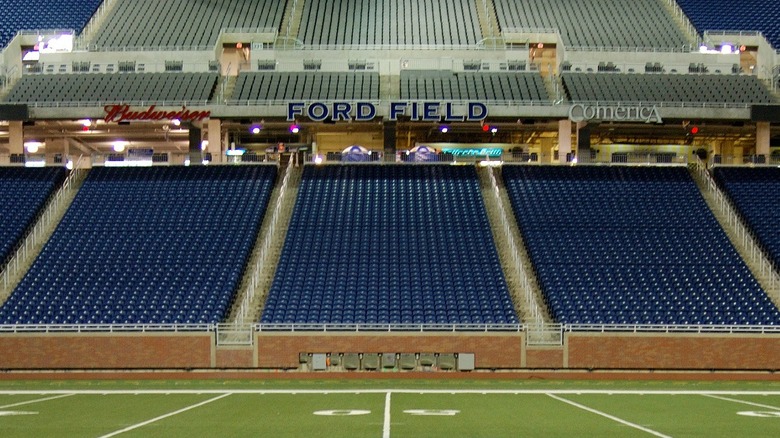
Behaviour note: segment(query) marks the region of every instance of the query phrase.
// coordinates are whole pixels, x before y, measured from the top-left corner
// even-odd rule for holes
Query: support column
[[[572,123],[569,119],[559,120],[558,144],[559,158],[560,163],[567,163],[567,157],[572,151],[572,143],[571,139],[572,127]]]
[[[756,122],[756,155],[763,155],[767,163],[770,156],[770,122]]]
[[[553,157],[554,139],[550,137],[541,138],[540,144],[541,148],[539,160],[540,160],[540,163],[550,163],[554,162]]]
[[[19,121],[9,121],[9,154],[24,154],[24,139],[23,122]]]
[[[223,138],[221,130],[221,119],[208,119],[207,126],[208,131],[207,136],[208,145],[206,151],[211,153],[213,162],[220,163],[224,161],[225,157],[225,147],[222,140]]]

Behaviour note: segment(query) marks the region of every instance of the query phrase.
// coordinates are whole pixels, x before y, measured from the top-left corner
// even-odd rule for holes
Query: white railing
[[[103,107],[110,104],[116,104],[119,102],[113,101],[53,101],[51,102],[23,102],[31,108],[86,108]],[[186,106],[191,107],[208,105],[208,100],[173,100],[169,101],[163,100],[156,101],[152,100],[131,100],[129,101],[122,101],[118,103],[134,106],[145,107],[153,105],[160,107],[175,107]]]
[[[516,241],[505,209],[500,195],[500,191],[492,168],[488,168],[488,173],[491,186],[491,192],[495,199],[501,221],[501,231],[505,237],[512,259],[512,266],[516,269],[519,278],[525,304],[530,313],[531,318],[534,325],[538,325],[543,323],[541,312],[529,280],[529,274],[526,270],[520,255],[520,251],[525,251]]]
[[[237,312],[235,323],[239,325],[244,324],[251,311],[251,306],[254,300],[256,294],[256,290],[259,286],[262,272],[268,261],[273,241],[279,227],[281,211],[285,203],[289,182],[295,165],[289,163],[279,190],[275,207],[268,227],[260,245],[259,254],[253,267],[250,279],[243,295],[243,299]]]
[[[551,100],[486,100],[478,102],[491,106],[505,106],[509,107],[518,106],[532,106],[536,107],[543,106],[558,106]],[[227,105],[236,106],[247,106],[270,107],[281,106],[286,107],[291,100],[235,100],[233,99],[226,102]],[[320,100],[316,99],[306,99],[292,100],[293,101],[310,102],[314,101],[323,103],[326,105],[331,105],[336,102],[343,102],[351,99],[340,99]],[[461,105],[464,106],[476,101],[474,100],[448,100],[452,105],[457,106]],[[378,107],[391,101],[386,101],[365,99],[361,99],[360,102],[367,102]],[[423,100],[425,99],[404,99],[408,101]]]
[[[81,50],[85,45],[85,39],[92,35],[103,21],[106,14],[113,6],[116,0],[103,0],[99,8],[98,9],[89,21],[74,44],[74,46],[77,50]]]
[[[30,229],[17,250],[9,260],[2,273],[3,287],[7,289],[12,278],[16,276],[23,267],[23,261],[27,259],[31,251],[37,246],[42,243],[42,239],[46,236],[46,231],[50,229],[54,220],[66,197],[70,192],[76,189],[76,185],[79,179],[85,171],[81,166],[83,155],[74,164],[74,168],[54,195],[51,200],[40,215],[34,226]]]
[[[287,332],[408,332],[458,332],[465,331],[488,332],[523,332],[526,326],[522,324],[399,324],[301,324],[265,324],[253,324],[253,329],[260,332],[282,331]]]
[[[692,23],[687,15],[679,5],[676,0],[667,0],[667,4],[671,7],[676,18],[680,19],[687,33],[692,40],[698,43],[700,40],[700,36],[694,25]]]
[[[650,107],[654,106],[666,108],[681,108],[722,109],[745,109],[749,108],[754,104],[748,103],[705,102],[678,102],[656,101],[645,101],[641,100],[631,101],[623,101],[575,100],[567,103],[590,105],[609,106],[626,105],[626,104],[646,106]],[[601,73],[605,75],[610,73]]]
[[[101,46],[94,44],[83,45],[82,49],[91,52],[181,52],[185,51],[194,52],[205,52],[214,50],[214,46],[202,45],[182,45],[160,46],[122,46],[118,47],[114,46]]]
[[[215,324],[21,324],[19,325],[0,325],[0,333],[61,333],[65,332],[74,333],[93,333],[98,332],[102,333],[147,332],[213,332],[216,328]]]
[[[695,51],[698,49],[693,45],[689,44],[685,44],[677,47],[655,47],[625,46],[577,46],[573,45],[569,46],[565,46],[565,49],[570,51],[585,52],[608,52],[612,53],[616,52],[621,53],[690,53]]]
[[[780,303],[780,275],[774,270],[771,262],[763,251],[745,223],[744,223],[727,197],[720,189],[702,161],[698,159],[695,167],[699,176],[705,184],[710,193],[714,196],[716,204],[727,223],[735,231],[736,235],[746,250],[753,264],[759,269],[759,273],[765,278],[768,283],[769,290],[765,290],[773,299],[775,303]]]
[[[343,333],[356,332],[391,333],[395,335],[402,333],[438,332],[443,333],[472,332],[501,333],[525,333],[532,327],[521,324],[293,324],[256,324],[237,326],[230,324],[207,324],[34,324],[0,325],[0,334],[21,333],[78,333],[83,334],[106,333],[206,333],[222,331],[222,338],[234,334],[244,338],[252,336],[252,332],[320,332]],[[715,336],[753,334],[780,334],[780,326],[717,325],[629,324],[544,324],[534,329],[540,329],[547,333],[608,333],[623,334],[627,333],[686,334],[711,334]],[[238,345],[240,341],[237,337],[227,344]],[[247,345],[250,341],[245,341],[239,345]]]
[[[291,32],[293,21],[295,18],[298,6],[298,0],[293,0],[292,3],[290,10],[290,14],[288,16],[290,19],[287,24],[286,29],[285,35],[286,37],[290,37],[291,36]]]
[[[554,27],[546,28],[529,28],[507,27],[502,30],[502,34],[554,34],[559,35],[560,33],[559,29]]]
[[[504,44],[491,45],[483,43],[486,41],[499,41],[492,39],[485,38],[481,43],[466,45],[460,44],[307,44],[291,37],[280,38],[274,48],[284,50],[319,51],[432,51],[436,50],[441,51],[492,51],[505,50]]]
[[[745,333],[764,334],[780,334],[780,326],[718,325],[672,325],[656,324],[652,325],[642,324],[563,324],[562,329],[566,332],[596,332],[605,333],[609,332],[654,333],[680,333],[703,334],[709,333],[718,334],[741,334]]]

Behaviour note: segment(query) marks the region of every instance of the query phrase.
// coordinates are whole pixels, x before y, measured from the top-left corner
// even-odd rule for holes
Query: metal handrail
[[[254,330],[261,332],[274,332],[278,331],[293,332],[299,331],[304,332],[318,331],[331,332],[364,332],[368,331],[375,332],[429,332],[433,331],[440,332],[452,332],[467,331],[490,332],[494,331],[507,332],[521,332],[525,330],[526,326],[522,324],[399,324],[302,324],[277,324],[259,323],[252,326]]]
[[[501,200],[500,191],[492,168],[488,168],[488,173],[491,186],[491,191],[496,201],[498,207],[501,220],[501,225],[503,233],[510,248],[510,252],[512,256],[512,264],[517,268],[521,283],[521,287],[526,306],[530,309],[533,324],[537,325],[543,322],[541,318],[541,312],[534,293],[529,281],[529,277],[523,262],[520,257],[521,248],[515,241],[508,219],[508,215]]]
[[[20,324],[16,325],[0,325],[0,333],[58,333],[67,332],[82,333],[107,332],[111,333],[128,332],[213,332],[216,328],[216,324]]]
[[[281,211],[294,167],[291,162],[288,166],[278,193],[277,202],[272,215],[270,223],[260,247],[260,253],[253,268],[250,281],[244,294],[244,297],[237,313],[236,324],[243,324],[249,315],[252,302],[253,302],[263,269],[267,264],[273,238],[277,233]]]
[[[51,225],[54,219],[55,213],[61,206],[67,193],[74,188],[76,179],[84,172],[81,165],[84,158],[81,155],[74,165],[74,170],[72,170],[41,213],[35,225],[30,228],[19,247],[13,255],[8,261],[2,272],[3,287],[7,288],[12,277],[16,275],[21,267],[21,261],[26,259],[30,251],[40,244],[45,232]]]
[[[780,326],[653,324],[546,324],[535,326],[520,324],[293,324],[256,324],[239,326],[221,324],[206,323],[202,324],[34,324],[0,325],[0,334],[17,333],[147,333],[187,333],[198,332],[207,333],[214,332],[218,329],[232,331],[236,329],[260,332],[331,332],[335,333],[354,332],[372,332],[403,333],[426,332],[454,333],[461,332],[510,333],[525,333],[530,329],[541,329],[551,333],[558,331],[562,333],[611,333],[710,334],[720,336],[726,335],[763,334],[780,334]]]
[[[780,275],[774,268],[771,262],[763,251],[746,224],[732,205],[730,200],[718,186],[714,179],[702,161],[697,158],[696,163],[696,170],[710,192],[715,198],[716,203],[721,212],[724,216],[729,226],[733,227],[737,237],[741,239],[742,243],[751,257],[751,261],[759,267],[761,276],[762,275],[768,278],[770,290],[765,291],[773,296],[775,302],[780,302]]]
[[[148,100],[150,101],[142,100],[139,101],[132,100],[128,101],[67,101],[45,102],[15,102],[18,103],[25,103],[28,107],[35,108],[81,108],[102,107],[109,104],[124,104],[134,106],[147,106],[154,105],[162,107],[195,106],[205,106],[209,104],[208,100],[174,100],[170,101],[162,100],[158,101]]]

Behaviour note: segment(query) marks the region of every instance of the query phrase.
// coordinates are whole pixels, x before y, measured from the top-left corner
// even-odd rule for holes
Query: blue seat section
[[[57,0],[4,0],[0,10],[0,49],[4,48],[20,30],[73,29],[79,34],[104,0],[81,0],[76,2]]]
[[[736,207],[764,251],[770,258],[776,269],[780,269],[780,195],[780,169],[772,167],[751,168],[735,167],[716,167],[713,172],[716,180]]]
[[[24,235],[26,230],[32,225],[35,218],[49,197],[65,178],[66,172],[63,167],[41,168],[3,167],[0,171],[0,267],[4,266]]]
[[[561,323],[634,324],[780,325],[780,312],[760,287],[709,210],[687,169],[682,167],[575,166],[507,166],[502,171],[512,206],[526,244],[545,299],[554,318]]]
[[[780,49],[780,11],[776,0],[676,0],[697,30],[701,33],[707,30],[755,31],[761,31],[775,49]]]
[[[275,179],[276,166],[200,166],[194,167],[118,168],[93,168],[57,229],[19,285],[0,310],[0,324],[118,324],[214,323],[224,319],[233,299],[259,229]]]
[[[306,167],[280,261],[261,319],[263,323],[403,324],[501,324],[518,322],[494,244],[475,169],[471,167],[435,165],[335,165]]]

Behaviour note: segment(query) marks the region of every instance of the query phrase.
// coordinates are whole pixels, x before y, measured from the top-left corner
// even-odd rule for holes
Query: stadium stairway
[[[44,246],[52,235],[70,206],[88,174],[88,170],[79,168],[80,160],[74,165],[74,169],[44,207],[38,221],[32,226],[29,234],[25,237],[21,248],[9,261],[0,278],[0,306],[3,305],[30,268]]]
[[[523,322],[532,326],[552,323],[552,319],[544,303],[538,283],[534,275],[532,266],[517,224],[513,215],[506,190],[503,186],[501,178],[496,178],[493,167],[482,167],[477,170],[484,202],[502,268],[517,312]]]
[[[287,2],[287,10],[284,11],[284,16],[279,34],[284,36],[297,38],[298,34],[298,31],[301,27],[301,21],[303,18],[303,7],[307,0],[302,0],[296,1]]]
[[[683,11],[676,0],[660,0],[669,13],[670,16],[672,16],[674,21],[687,37],[692,44],[698,45],[699,40],[701,39],[697,31],[687,15]]]
[[[501,32],[499,26],[494,4],[492,0],[473,0],[476,4],[476,10],[482,34],[485,39],[500,37]]]
[[[102,4],[88,22],[81,34],[77,38],[74,43],[74,47],[86,49],[88,46],[91,39],[97,35],[97,32],[106,20],[115,7],[119,2],[116,0],[103,0]]]
[[[245,326],[259,320],[267,294],[270,289],[279,259],[294,206],[302,174],[302,167],[290,161],[284,170],[284,176],[279,178],[272,192],[268,209],[262,224],[246,271],[239,288],[239,294],[226,322],[237,327]],[[222,345],[228,343],[230,339],[222,339]]]
[[[695,182],[700,190],[705,201],[733,245],[761,287],[765,291],[776,306],[780,309],[780,275],[773,270],[771,262],[759,248],[758,244],[750,233],[728,198],[717,185],[704,164],[700,162],[689,165],[689,169]]]

